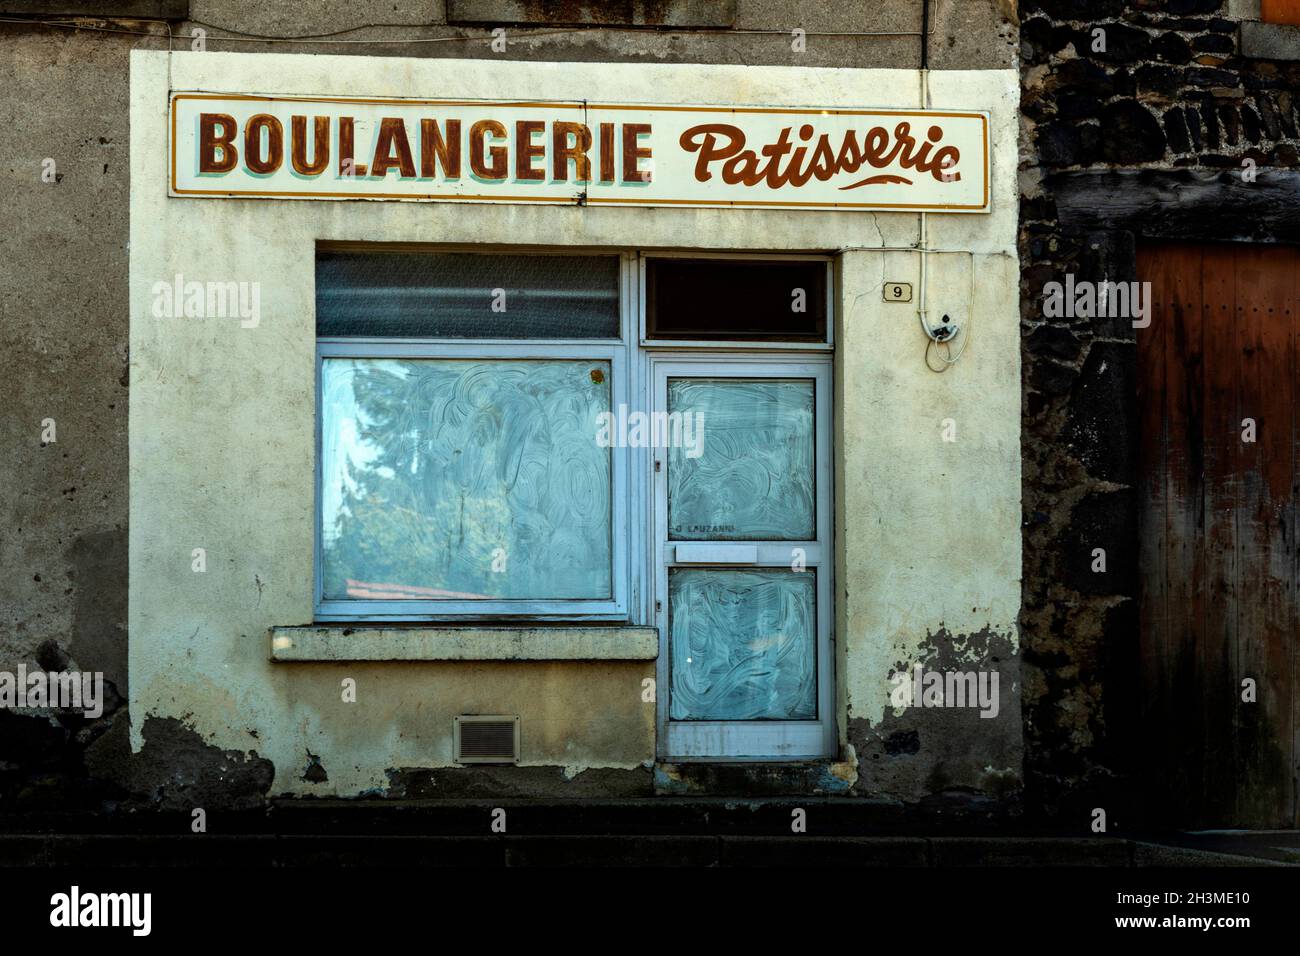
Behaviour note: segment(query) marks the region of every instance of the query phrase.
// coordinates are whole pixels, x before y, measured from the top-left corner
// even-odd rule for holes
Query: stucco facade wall
[[[1018,663],[1015,659],[1020,567],[1018,284],[1015,189],[1018,77],[1013,71],[952,71],[931,75],[932,106],[991,112],[992,214],[930,217],[933,309],[964,311],[975,270],[974,340],[961,362],[943,376],[926,370],[914,308],[883,303],[881,284],[916,273],[917,254],[872,252],[917,242],[918,215],[747,210],[625,209],[473,204],[168,199],[166,192],[168,89],[282,94],[571,99],[599,93],[626,102],[917,107],[920,77],[913,70],[864,70],[426,60],[138,52],[131,57],[130,644],[132,743],[141,748],[149,719],[180,721],[223,751],[255,752],[275,765],[272,793],[354,794],[388,790],[395,777],[450,764],[451,715],[466,712],[522,713],[527,767],[561,767],[566,777],[615,769],[642,773],[654,755],[654,708],[640,696],[653,662],[532,662],[270,663],[267,630],[312,622],[314,366],[314,253],[319,241],[566,245],[637,248],[840,252],[837,319],[837,647],[844,763],[857,790],[913,797],[944,788],[998,789],[1019,777]],[[892,711],[889,674],[916,661],[975,664],[996,658],[1006,699],[994,721],[972,713]],[[179,273],[187,279],[260,282],[262,318],[255,329],[231,320],[154,319],[150,289]],[[924,756],[888,741],[926,734]],[[359,704],[341,702],[343,677],[357,679]],[[195,547],[207,550],[207,572],[190,570]],[[942,440],[945,418],[956,423],[956,442]],[[945,722],[973,720],[956,734]]]
[[[557,28],[550,17],[601,4],[519,4],[533,25],[509,24],[506,50],[490,54],[488,25],[451,22],[446,1],[395,6],[380,0],[114,0],[6,3],[0,0],[0,122],[0,188],[8,215],[0,246],[7,268],[0,270],[0,323],[5,411],[0,423],[0,655],[0,667],[102,671],[108,696],[100,719],[0,709],[0,806],[38,808],[118,805],[121,800],[169,806],[259,799],[313,761],[286,746],[289,762],[278,772],[260,755],[266,741],[233,734],[241,749],[220,750],[182,720],[135,715],[137,754],[129,741],[127,628],[128,428],[128,227],[131,189],[129,60],[132,50],[189,50],[194,30],[205,30],[208,52],[338,54],[372,58],[497,59],[503,63],[581,61],[591,63],[680,63],[917,69],[921,54],[919,5],[913,0],[742,0],[718,4],[659,2],[641,5],[671,19],[679,6],[730,7],[731,22],[706,31],[686,24],[631,30],[605,16]],[[929,62],[936,71],[1014,68],[1019,47],[1014,0],[940,0],[934,4]],[[854,217],[865,244],[915,241],[915,217]],[[890,747],[909,777],[944,735],[929,735],[913,751],[908,730]],[[798,245],[822,249],[816,218],[800,217]],[[508,791],[511,783],[486,772],[455,771],[490,788],[482,792]],[[407,776],[386,792],[415,794],[426,784]],[[609,771],[587,790],[565,792],[620,792]],[[42,442],[43,420],[57,422],[57,442]],[[791,47],[795,28],[808,31],[803,50]],[[556,771],[534,775],[542,789],[553,786]],[[46,159],[58,164],[50,183],[41,178]],[[882,103],[869,88],[857,105]],[[739,792],[755,792],[746,778]]]

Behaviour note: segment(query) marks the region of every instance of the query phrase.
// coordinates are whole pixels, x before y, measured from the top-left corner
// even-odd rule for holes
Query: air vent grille
[[[454,736],[455,746],[455,763],[517,763],[519,758],[519,718],[515,716],[501,716],[462,715],[455,718]]]

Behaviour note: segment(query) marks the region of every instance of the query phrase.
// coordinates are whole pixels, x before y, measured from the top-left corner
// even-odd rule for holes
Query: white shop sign
[[[817,109],[549,102],[275,97],[176,92],[171,99],[169,194],[177,197],[444,201],[861,210],[989,211],[989,133],[985,112]]]

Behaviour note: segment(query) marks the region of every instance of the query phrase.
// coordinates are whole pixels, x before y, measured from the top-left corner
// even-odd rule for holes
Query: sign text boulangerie
[[[868,210],[989,211],[988,117],[980,112],[717,107],[595,103],[313,98],[177,93],[172,95],[170,193],[175,196],[559,203]]]

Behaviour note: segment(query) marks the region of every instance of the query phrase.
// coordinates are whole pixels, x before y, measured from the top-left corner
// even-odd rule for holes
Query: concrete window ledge
[[[651,627],[613,626],[512,627],[508,626],[478,627],[419,626],[381,627],[338,624],[269,628],[270,658],[273,662],[418,661],[648,661],[658,658],[658,630]]]

